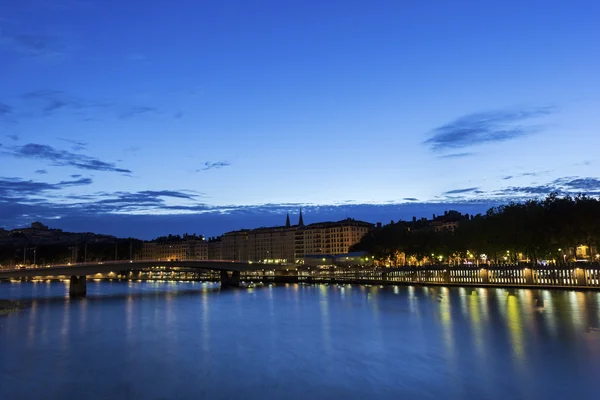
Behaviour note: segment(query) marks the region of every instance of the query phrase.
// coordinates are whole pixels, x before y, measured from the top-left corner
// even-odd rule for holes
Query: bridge
[[[55,265],[44,267],[14,269],[0,271],[0,279],[9,279],[33,277],[66,276],[70,276],[70,288],[69,292],[71,296],[85,296],[87,284],[86,277],[100,273],[107,273],[131,269],[142,269],[157,266],[164,266],[191,269],[220,271],[221,287],[234,287],[240,284],[240,271],[261,271],[265,269],[273,270],[283,266],[283,264],[267,264],[247,262],[202,260],[198,261],[165,261],[147,260],[137,261],[127,260],[125,261],[117,261]]]

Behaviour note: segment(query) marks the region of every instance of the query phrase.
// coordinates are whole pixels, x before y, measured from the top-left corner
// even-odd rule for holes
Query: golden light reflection
[[[485,351],[483,336],[483,330],[481,318],[480,308],[479,301],[479,297],[476,291],[473,291],[469,297],[468,295],[469,311],[469,315],[476,348],[480,355],[483,356]]]
[[[201,302],[202,308],[201,306],[202,314],[202,347],[205,352],[208,352],[210,348],[210,328],[209,301],[208,292],[205,287],[201,294],[202,304]]]
[[[453,324],[451,308],[451,298],[449,290],[447,287],[442,287],[441,294],[439,299],[440,315],[443,331],[444,345],[445,345],[448,357],[448,361],[452,364],[450,368],[455,368],[454,364],[456,360],[456,352],[453,331]]]
[[[328,292],[328,286],[320,284],[319,286],[320,296],[319,304],[320,302],[321,317],[321,321],[323,340],[323,346],[326,352],[330,355],[331,353],[331,342],[330,317],[329,313]]]
[[[518,300],[516,296],[510,293],[507,300],[507,323],[510,335],[511,342],[514,354],[517,359],[522,361],[525,355],[524,352],[524,335],[521,317],[521,313]]]
[[[464,316],[467,316],[468,312],[467,302],[466,301],[467,295],[467,291],[464,287],[460,287],[462,288],[459,288],[459,299],[460,303],[461,311]]]
[[[414,312],[418,311],[417,308],[417,300],[415,294],[415,290],[414,286],[409,286],[408,289],[408,298],[409,306],[410,310]]]
[[[569,292],[569,304],[571,319],[574,327],[579,333],[587,329],[585,321],[585,317],[583,311],[582,311],[585,305],[584,293],[580,292]]]
[[[70,343],[69,338],[69,333],[71,328],[70,325],[70,312],[69,308],[73,305],[70,300],[64,302],[64,307],[62,323],[60,329],[60,335],[61,347],[63,351],[67,351]],[[81,301],[85,301],[85,299],[80,299]]]

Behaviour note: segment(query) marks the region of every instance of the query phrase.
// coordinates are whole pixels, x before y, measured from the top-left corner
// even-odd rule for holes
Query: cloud
[[[71,150],[75,151],[82,151],[87,149],[87,143],[69,139],[59,138],[57,139],[71,144],[72,144]]]
[[[472,156],[476,154],[472,152],[463,152],[461,153],[454,153],[442,155],[439,156],[439,158],[449,159],[454,158],[462,158]]]
[[[39,169],[34,172],[37,174],[46,174],[48,173],[47,170],[43,169]]]
[[[75,186],[88,185],[92,184],[92,179],[90,178],[82,178],[72,181],[62,181],[57,184],[57,185],[62,187]]]
[[[417,198],[407,197],[408,198],[404,198],[403,200],[408,201],[418,201],[418,199]]]
[[[148,106],[134,106],[108,101],[87,100],[70,94],[61,90],[41,89],[28,92],[23,94],[19,97],[20,101],[19,107],[15,106],[11,109],[15,115],[14,108],[21,111],[17,114],[22,118],[49,117],[61,113],[70,113],[80,117],[85,121],[96,121],[107,115],[113,115],[121,119],[127,119],[146,114],[159,114],[160,112],[157,108]]]
[[[229,166],[232,164],[227,161],[218,161],[216,162],[206,162],[204,163],[204,167],[201,169],[197,169],[196,172],[205,171],[212,169],[218,169]]]
[[[19,136],[15,134],[9,134],[5,136],[14,141],[18,141],[19,140]]]
[[[524,199],[542,197],[546,196],[556,191],[560,195],[568,195],[587,194],[593,196],[600,196],[600,179],[592,177],[561,177],[544,184],[536,184],[517,186],[510,186],[499,189],[486,192],[472,188],[454,190],[443,193],[443,195],[454,194],[476,194],[481,199],[493,200],[495,198],[504,198],[509,200],[520,201]],[[507,176],[503,179],[508,180],[514,178],[511,176]],[[533,173],[520,174],[526,176],[532,176]]]
[[[13,107],[5,103],[1,102],[0,103],[0,123],[8,124],[12,124],[16,123],[14,116],[14,112]]]
[[[126,192],[122,191],[110,193],[105,192],[86,194],[55,195],[48,192],[74,186],[88,185],[92,183],[91,178],[83,178],[71,181],[62,181],[56,184],[19,180],[15,178],[7,178],[0,181],[0,205],[5,206],[19,207],[36,206],[35,213],[47,215],[47,219],[72,215],[94,215],[98,216],[113,214],[131,215],[142,214],[178,214],[182,213],[191,214],[207,210],[209,206],[199,202],[203,194],[187,191],[162,190],[152,191]],[[0,214],[2,214],[2,207],[0,207]],[[56,202],[57,197],[61,200]],[[4,217],[8,218],[5,213]]]
[[[173,116],[174,119],[181,119],[184,115],[184,113],[182,112],[176,112]]]
[[[18,158],[34,159],[41,160],[50,161],[52,166],[70,166],[78,169],[100,171],[127,173],[131,173],[131,170],[119,168],[113,163],[102,161],[96,158],[63,150],[56,149],[48,145],[30,143],[23,146],[17,146],[9,148],[0,154],[9,155]]]
[[[20,97],[29,104],[35,106],[43,115],[47,116],[52,115],[61,110],[68,110],[66,109],[77,110],[91,107],[93,106],[76,97],[70,95],[65,92],[56,90],[48,90],[44,89],[27,92]]]
[[[565,178],[560,178],[554,181],[554,184],[560,186],[565,190],[575,191],[584,193],[590,191],[600,191],[600,179],[596,178],[586,177],[588,178],[567,177]]]
[[[43,194],[46,192],[60,190],[66,187],[89,185],[93,182],[90,178],[85,178],[73,181],[62,181],[58,183],[49,183],[30,180],[24,180],[17,178],[0,177],[0,201],[10,199],[18,199],[25,202],[32,199],[26,197],[29,196],[38,196]]]
[[[0,102],[0,117],[6,115],[11,114],[12,112],[12,107],[4,103]]]
[[[531,172],[521,173],[513,175],[508,175],[501,178],[504,180],[510,180],[514,178],[527,177],[533,177],[541,175],[546,174],[553,171],[541,171],[537,172]]]
[[[556,112],[556,107],[550,106],[526,108],[510,111],[494,111],[470,114],[459,118],[449,123],[434,129],[430,134],[430,138],[423,143],[427,145],[434,151],[441,151],[465,148],[490,142],[501,142],[521,137],[539,131],[539,127],[522,125],[529,120],[550,115]]]
[[[444,192],[443,194],[445,195],[454,194],[462,194],[476,191],[480,188],[476,187],[470,187],[472,188],[456,189]]]
[[[82,177],[82,175],[78,174],[73,174],[69,176],[72,178],[78,178]]]

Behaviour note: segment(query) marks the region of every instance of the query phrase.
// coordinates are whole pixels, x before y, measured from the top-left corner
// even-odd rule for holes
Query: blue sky
[[[600,55],[598,51],[600,3],[596,1],[356,1],[352,0],[304,1],[81,0],[8,0],[0,3],[0,226],[11,229],[40,219],[56,227],[146,237],[167,233],[194,232],[214,235],[229,229],[282,223],[286,213],[304,207],[308,222],[349,217],[386,222],[453,208],[476,213],[500,203],[558,192],[599,194]]]

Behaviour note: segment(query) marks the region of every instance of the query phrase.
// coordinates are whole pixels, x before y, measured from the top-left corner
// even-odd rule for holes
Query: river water
[[[600,399],[600,293],[590,292],[481,288],[458,288],[402,286],[372,287],[357,285],[269,285],[257,288],[220,290],[218,284],[170,282],[88,282],[87,298],[69,299],[67,283],[0,283],[0,298],[27,302],[27,309],[0,318],[0,399],[334,399],[525,399]]]

